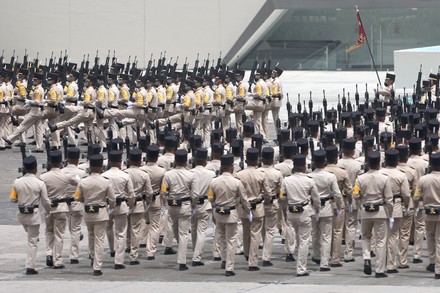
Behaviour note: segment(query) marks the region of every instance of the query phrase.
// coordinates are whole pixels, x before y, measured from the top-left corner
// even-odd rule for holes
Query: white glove
[[[164,215],[166,213],[167,209],[167,207],[166,206],[162,206],[161,209],[161,215]]]
[[[341,216],[341,210],[339,209],[337,209],[336,213],[337,211],[337,215],[338,217]]]
[[[133,102],[129,101],[127,103],[127,107],[130,108],[132,108],[133,104]]]
[[[393,229],[394,222],[394,218],[392,217],[390,217],[389,220],[389,225],[390,229]]]
[[[183,104],[177,103],[175,105],[176,110],[177,109],[179,109],[182,105]]]
[[[247,216],[247,217],[250,222],[252,222],[253,216],[251,211]]]
[[[78,174],[76,174],[73,178],[73,175],[71,179],[77,183],[77,185],[80,181],[80,178]]]
[[[31,104],[31,100],[27,99],[25,101],[25,105],[30,105]]]
[[[414,216],[417,216],[419,211],[419,210],[418,206],[417,208],[415,208]]]

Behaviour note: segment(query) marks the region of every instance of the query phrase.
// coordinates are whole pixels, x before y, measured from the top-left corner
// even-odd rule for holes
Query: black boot
[[[164,255],[170,255],[175,254],[178,252],[171,247],[166,247],[164,253]]]
[[[372,274],[371,261],[372,260],[365,260],[364,263],[364,272],[366,275],[370,275]]]
[[[47,256],[46,257],[46,265],[49,267],[53,267],[53,257],[49,255]]]

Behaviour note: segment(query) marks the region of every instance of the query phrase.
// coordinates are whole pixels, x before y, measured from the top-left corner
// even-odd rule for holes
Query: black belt
[[[110,104],[110,108],[117,109],[118,109],[118,106],[116,105],[117,106],[111,105]]]
[[[56,109],[58,109],[58,106],[56,105],[48,105],[48,107]]]
[[[288,208],[289,212],[294,213],[300,213],[304,211],[304,207],[308,205],[309,202],[308,201],[303,203],[297,204],[288,205]]]
[[[198,204],[204,204],[205,200],[206,199],[207,199],[206,195],[205,197],[200,197],[198,200]]]
[[[265,200],[261,198],[262,199],[252,200],[254,201],[249,201],[252,210],[256,209],[256,205],[257,205],[263,202]]]
[[[229,215],[231,210],[233,210],[237,207],[233,206],[231,207],[221,206],[216,206],[215,208],[215,212],[222,215]]]
[[[118,206],[122,204],[122,203],[127,201],[128,200],[124,197],[116,197],[116,205]]]
[[[86,213],[98,213],[100,209],[105,207],[106,206],[102,206],[97,204],[94,204],[90,205],[84,205],[84,209]]]
[[[139,202],[143,200],[142,196],[137,197],[135,198],[135,202]]]
[[[59,203],[67,202],[68,199],[67,198],[63,198],[61,199],[55,199],[51,200],[51,207],[57,207]]]
[[[34,209],[38,208],[40,206],[38,205],[20,205],[22,206],[18,206],[19,212],[22,214],[32,214],[34,213]]]
[[[320,198],[320,200],[321,206],[325,206],[326,202],[334,198],[333,196],[328,196],[330,197]]]

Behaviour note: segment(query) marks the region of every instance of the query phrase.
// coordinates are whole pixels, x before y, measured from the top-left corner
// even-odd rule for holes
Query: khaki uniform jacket
[[[170,170],[165,173],[162,183],[161,190],[161,194],[166,198],[181,197],[182,199],[186,199],[190,198],[192,201],[194,197],[193,191],[195,188],[195,180],[194,175],[192,172],[181,166],[178,166],[174,169]],[[190,204],[190,201],[185,201],[181,205]]]
[[[112,215],[119,215],[123,214],[128,213],[128,206],[131,210],[134,208],[135,196],[133,189],[133,185],[131,181],[130,176],[126,173],[115,167],[112,167],[107,171],[101,174],[104,178],[109,179],[111,187],[116,198],[120,197],[127,199],[128,205],[124,200],[120,205],[116,205],[112,212]]]
[[[333,197],[333,200],[329,200],[325,201],[324,206],[320,201],[320,217],[332,217],[333,215],[332,201],[335,202],[338,209],[341,209],[342,203],[342,197],[337,183],[337,179],[335,175],[322,169],[316,169],[308,175],[313,179],[316,185],[320,200],[330,197]]]
[[[105,221],[109,220],[109,214],[107,208],[107,204],[110,208],[114,208],[116,202],[116,198],[109,180],[105,178],[98,173],[92,173],[87,177],[81,180],[78,185],[77,189],[75,193],[75,200],[82,202],[86,205],[99,205],[104,208],[100,208],[98,213],[85,213],[84,218],[85,221]]]
[[[271,200],[271,191],[268,180],[266,176],[265,171],[257,168],[253,166],[248,166],[247,168],[241,171],[236,174],[236,178],[239,179],[245,188],[247,197],[250,202],[263,200],[267,203]],[[256,205],[256,209],[253,212],[253,217],[255,218],[264,217],[264,206],[262,203]],[[239,209],[239,215],[243,218],[245,218],[247,214],[242,210],[244,209]]]
[[[287,205],[296,205],[301,204],[305,205],[303,213],[291,213],[287,211],[288,217],[299,218],[304,219],[311,216],[320,209],[320,201],[318,191],[316,185],[314,181],[308,174],[298,172],[284,178],[280,195],[280,200],[287,201]]]
[[[377,212],[367,212],[362,206],[361,211],[361,219],[385,219],[391,217],[393,213],[393,195],[389,178],[377,170],[372,169],[358,177],[353,188],[353,198],[358,201],[360,205],[382,204]]]
[[[212,171],[216,174],[220,171],[221,165],[221,161],[219,160],[211,160],[205,167],[205,169]]]
[[[145,172],[149,175],[151,185],[153,193],[151,197],[151,202],[148,201],[148,196],[147,198],[147,202],[150,206],[150,208],[159,208],[162,206],[161,201],[160,192],[163,179],[166,170],[155,163],[148,162],[146,165],[141,167],[140,169]]]
[[[215,218],[216,222],[223,223],[237,223],[239,220],[237,209],[237,205],[241,205],[245,212],[245,214],[248,214],[250,210],[250,205],[246,193],[246,191],[242,183],[237,179],[233,177],[231,173],[224,172],[223,174],[213,179],[211,183],[208,195],[209,200],[217,207],[235,207],[236,209],[230,211],[230,214],[222,214],[214,213]]]
[[[197,207],[201,211],[206,211],[212,209],[211,205],[208,200],[209,185],[210,186],[212,179],[216,176],[215,172],[207,169],[199,165],[194,168],[190,171],[194,174],[194,187],[193,192],[194,196],[193,201],[193,206]],[[198,204],[198,200],[201,198],[205,198],[204,203],[202,204]]]
[[[431,173],[421,177],[414,195],[414,200],[418,201],[419,200],[423,200],[425,208],[430,207],[435,207],[440,208],[440,171],[432,171]],[[425,221],[440,221],[440,215],[435,215],[425,214]]]
[[[402,203],[404,202],[408,203],[410,196],[410,192],[408,180],[404,172],[396,168],[387,167],[380,170],[380,172],[388,177],[390,182],[393,195],[393,218],[403,218],[403,208]],[[402,198],[398,198],[399,195]]]
[[[347,171],[346,171],[334,164],[329,164],[323,169],[335,175],[337,179],[338,186],[342,196],[341,209],[345,208],[345,204],[346,200],[351,202],[352,192],[352,186],[349,179]],[[335,203],[332,208],[337,208]]]
[[[166,172],[167,171],[170,170],[173,168],[174,160],[174,154],[172,153],[168,153],[168,152],[158,158],[157,163],[158,166],[164,168]]]
[[[61,168],[61,172],[65,174],[70,178],[75,178],[77,174],[80,179],[82,179],[87,176],[85,172],[76,166],[72,164],[68,164],[67,166],[62,169]],[[77,183],[73,184],[70,184],[67,186],[66,193],[67,198],[73,198],[77,187]],[[77,201],[75,201],[71,203],[70,208],[69,206],[70,211],[82,211],[84,208],[82,203]]]
[[[286,177],[292,175],[293,165],[293,161],[290,159],[285,159],[284,161],[275,165],[274,168],[278,170],[282,173],[283,177]]]
[[[399,163],[397,167],[397,169],[404,172],[408,180],[410,192],[411,196],[410,196],[407,208],[412,209],[414,208],[414,204],[413,197],[415,191],[418,183],[418,179],[416,178],[416,174],[415,169],[407,165],[407,163]]]
[[[76,182],[58,168],[52,168],[49,172],[45,173],[40,176],[40,179],[44,181],[47,189],[48,197],[51,201],[65,199],[67,196],[67,189],[70,184],[75,184]],[[51,213],[69,212],[69,205],[65,202],[61,202],[55,207],[51,207]]]
[[[134,207],[131,213],[142,213],[146,211],[144,207],[142,198],[142,194],[145,193],[146,195],[147,202],[151,202],[153,192],[149,175],[136,166],[131,166],[124,171],[129,175],[133,187],[133,191],[135,198]]]
[[[24,214],[18,213],[18,221],[23,225],[37,225],[41,223],[41,219],[39,211],[41,204],[46,213],[46,215],[50,213],[50,202],[48,198],[47,191],[45,184],[42,180],[39,179],[33,174],[28,173],[14,181],[11,191],[10,196],[11,201],[18,202],[19,206],[31,206],[39,205],[39,208],[34,209],[34,214]]]
[[[258,169],[262,170],[266,176],[269,186],[270,189],[271,203],[265,205],[265,209],[270,207],[274,209],[278,209],[279,207],[278,201],[282,184],[283,178],[283,176],[281,172],[272,166],[267,165],[264,165]]]

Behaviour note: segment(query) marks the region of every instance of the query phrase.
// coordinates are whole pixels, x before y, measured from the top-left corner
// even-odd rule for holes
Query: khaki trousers
[[[396,218],[395,217],[393,226],[392,230],[388,225],[388,230],[387,253],[387,262],[386,266],[387,270],[392,270],[397,269],[398,264],[399,244],[400,233],[402,225],[403,219],[401,218]]]
[[[138,251],[139,245],[141,238],[141,229],[143,218],[143,213],[133,213],[129,215],[130,224],[129,229],[130,227],[130,260],[133,261],[137,260],[138,256]]]
[[[298,237],[298,249],[297,270],[297,274],[302,274],[307,272],[307,258],[309,250],[310,236],[311,238],[312,222],[311,217],[297,218],[287,215],[288,225],[294,229],[295,233]]]
[[[417,215],[418,216],[414,215],[414,256],[412,256],[416,259],[421,259],[423,240],[424,242],[425,230],[425,224],[424,213],[423,209],[420,209]]]
[[[314,217],[312,217],[312,240],[313,254],[314,258],[321,260],[320,266],[325,268],[329,268],[329,262],[331,249],[332,231],[332,225],[333,217],[320,217],[318,220]]]
[[[60,266],[63,264],[61,255],[62,255],[64,236],[67,224],[67,212],[62,212],[58,213],[51,213],[46,219],[46,256],[53,256],[54,266]]]
[[[23,121],[20,124],[15,130],[15,131],[6,138],[12,142],[13,142],[27,130],[35,125],[37,126],[42,123],[43,112],[39,111],[41,112],[37,113],[30,112],[25,116]],[[41,128],[37,127],[35,127],[34,140],[35,138],[36,144],[36,148],[42,150],[43,148],[43,134],[42,132],[40,133]]]
[[[192,238],[193,256],[193,261],[200,262],[202,257],[202,254],[205,243],[206,236],[206,232],[208,228],[208,223],[209,217],[211,210],[206,211],[206,210],[201,211],[197,210],[191,217],[191,234]]]
[[[408,249],[410,236],[412,227],[414,220],[414,210],[412,210],[414,209],[408,210],[406,217],[405,214],[402,219],[402,223],[400,231],[400,237],[398,246],[399,246],[398,256],[397,258],[398,266],[401,267],[406,266],[408,262],[407,258],[408,254]]]
[[[273,249],[273,246],[277,224],[277,219],[278,221],[277,215],[278,209],[276,209],[271,206],[270,208],[265,208],[264,225],[264,241],[262,257],[263,261],[270,261]]]
[[[263,221],[264,217],[254,218],[251,223],[247,218],[241,218],[242,223],[243,227],[243,242],[244,254],[249,257],[249,267],[254,267],[258,265],[258,251],[262,236],[261,235],[263,225]]]
[[[86,225],[88,230],[88,234],[90,254],[93,259],[93,266],[94,270],[101,270],[103,257],[103,251],[105,232],[107,224],[107,221],[86,221]]]
[[[237,223],[221,223],[217,222],[215,232],[215,239],[219,239],[219,243],[221,252],[221,257],[222,261],[226,261],[225,271],[234,271],[235,253],[235,249],[237,229]]]
[[[150,256],[154,256],[157,250],[157,243],[159,235],[159,224],[161,217],[161,209],[159,208],[150,208],[148,211],[148,215],[149,223],[148,227],[146,245],[147,257]]]
[[[429,261],[430,265],[435,263],[435,274],[440,274],[440,222],[438,221],[426,221],[427,244],[427,248],[429,257]]]
[[[27,234],[28,245],[27,252],[26,264],[26,268],[35,269],[36,265],[36,256],[38,248],[38,240],[40,225],[38,224],[36,225],[23,225],[23,227]]]
[[[81,231],[81,225],[83,217],[83,211],[71,211],[69,214],[69,228],[71,239],[70,255],[70,259],[78,260],[79,256],[79,246]]]
[[[189,203],[185,203],[180,207],[169,207],[169,213],[172,223],[172,228],[174,235],[178,240],[178,244],[177,264],[186,264],[186,258],[187,248],[189,237],[189,233],[191,217],[191,206]]]
[[[344,259],[347,260],[353,259],[353,253],[355,244],[356,230],[358,222],[358,215],[357,217],[358,211],[354,209],[351,213],[347,208],[345,211],[345,238],[346,246],[344,254]]]
[[[331,263],[334,264],[340,264],[340,259],[342,247],[342,237],[344,228],[345,216],[345,210],[343,209],[342,208],[341,213],[339,216],[335,213],[333,217],[332,239],[331,252]]]
[[[126,246],[127,226],[127,214],[113,215],[109,214],[109,219],[106,230],[109,244],[110,251],[115,253],[115,264],[124,264],[125,250]]]
[[[386,258],[387,228],[388,223],[387,219],[362,219],[361,226],[362,239],[361,241],[362,245],[363,257],[364,260],[370,260],[371,258],[370,251],[371,253],[371,242],[373,235],[373,227],[376,238],[376,264],[375,273],[384,273],[385,269],[386,262]]]

